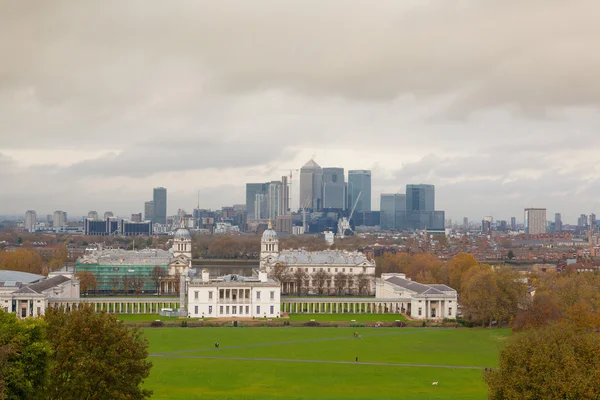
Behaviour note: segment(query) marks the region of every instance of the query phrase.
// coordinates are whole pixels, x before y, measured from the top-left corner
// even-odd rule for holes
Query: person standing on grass
[[[359,358],[358,360],[358,356],[356,356],[355,361],[356,362],[358,362]]]

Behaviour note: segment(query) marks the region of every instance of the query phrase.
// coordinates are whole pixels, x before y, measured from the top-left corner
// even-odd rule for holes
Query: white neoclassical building
[[[406,301],[401,304],[402,311],[414,319],[424,320],[431,319],[456,318],[458,299],[457,291],[443,284],[423,284],[412,281],[406,278],[405,274],[397,273],[385,273],[376,281],[376,299],[382,301],[386,299],[403,299]]]
[[[258,277],[246,277],[238,275],[228,275],[210,280],[208,270],[202,270],[202,279],[194,279],[188,282],[188,316],[194,318],[222,318],[226,317],[237,318],[280,318],[280,284],[268,278],[265,272],[260,272]]]
[[[260,266],[261,271],[267,272],[270,276],[276,267],[284,267],[286,271],[285,278],[282,284],[283,293],[299,293],[297,272],[300,268],[305,274],[304,290],[309,293],[315,293],[320,289],[324,289],[322,293],[335,293],[342,285],[344,293],[371,295],[375,292],[375,262],[369,259],[362,253],[337,250],[328,250],[311,252],[303,250],[280,250],[278,236],[269,223],[269,228],[263,233],[261,241]],[[320,272],[326,273],[323,288],[317,288],[316,274]],[[345,283],[341,285],[336,285],[336,279],[343,276]]]

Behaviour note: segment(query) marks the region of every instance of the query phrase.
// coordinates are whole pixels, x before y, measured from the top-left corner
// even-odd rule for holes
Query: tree
[[[173,280],[173,284],[175,292],[175,293],[178,297],[180,293],[181,274],[178,270],[174,275]]]
[[[308,274],[303,268],[297,267],[293,274],[293,280],[295,284],[296,290],[296,294],[300,296],[303,292],[303,290],[306,286],[306,282],[308,278]]]
[[[46,394],[47,398],[64,400],[93,399],[144,399],[151,397],[152,391],[139,387],[149,375],[152,364],[146,360],[148,343],[139,329],[126,326],[116,319],[114,315],[103,313],[95,313],[91,308],[86,306],[67,313],[62,310],[50,308],[46,311],[46,320],[48,324],[48,337],[54,352],[50,366],[49,379],[50,384]]]
[[[527,285],[522,282],[522,276],[516,271],[510,268],[504,267],[494,271],[494,276],[498,293],[496,300],[496,307],[495,318],[500,322],[508,322],[515,317],[519,310],[526,307],[528,302],[528,298]]]
[[[145,281],[144,277],[140,274],[137,274],[132,277],[131,281],[131,285],[135,292],[138,297],[143,290],[145,285]]]
[[[515,258],[515,256],[513,250],[509,250],[507,254],[507,258],[511,260]]]
[[[131,287],[132,283],[132,278],[131,276],[127,274],[123,274],[121,277],[121,281],[125,295],[127,296]]]
[[[7,313],[0,309],[0,399],[30,399],[43,398],[44,389],[48,381],[48,367],[51,355],[51,349],[46,337],[46,323],[41,319],[31,319],[19,320],[13,313]]]
[[[483,269],[474,269],[464,276],[461,291],[461,301],[463,308],[463,314],[470,320],[484,324],[489,323],[490,328],[496,312],[496,304],[498,296],[498,289],[493,271],[488,268]]]
[[[353,274],[347,274],[346,279],[347,286],[348,290],[349,293],[353,293],[355,284],[355,278]]]
[[[287,266],[281,263],[276,263],[271,270],[269,274],[269,277],[274,280],[278,282],[282,285],[285,282],[289,280],[290,276],[289,271]]]
[[[312,287],[317,289],[318,294],[322,294],[325,292],[326,288],[326,283],[330,275],[329,273],[322,269],[319,269],[319,270],[312,274],[313,285],[314,286]]]
[[[517,315],[514,321],[513,328],[515,331],[519,331],[531,328],[540,328],[554,322],[558,321],[561,317],[561,313],[558,306],[548,292],[540,292],[535,295],[530,305],[525,309],[520,311]]]
[[[121,278],[117,275],[112,275],[109,280],[111,288],[114,294],[117,294],[121,285]]]
[[[80,271],[74,275],[79,279],[80,287],[80,294],[88,294],[89,290],[97,288],[97,280],[94,274],[88,271]]]
[[[342,272],[338,272],[335,276],[335,280],[334,283],[337,295],[338,294],[339,295],[343,294],[343,292],[347,285],[347,282],[348,278],[346,273]]]
[[[365,273],[361,272],[357,277],[356,279],[358,288],[358,293],[361,295],[366,293],[368,289],[369,283],[369,278]]]
[[[472,268],[479,264],[477,260],[472,254],[466,253],[459,253],[451,259],[448,263],[449,286],[459,291],[462,286],[462,277]]]
[[[166,276],[166,272],[163,268],[159,266],[155,266],[150,272],[150,279],[154,285],[156,289],[156,291],[160,296],[160,285],[162,281],[162,279]]]
[[[531,329],[516,337],[504,347],[500,354],[500,367],[495,370],[486,370],[483,377],[489,388],[489,398],[494,400],[541,399],[597,399],[600,392],[600,336],[593,330],[588,329],[584,330],[572,324],[564,323],[556,323],[539,329]]]
[[[68,251],[67,247],[63,244],[62,244],[52,251],[52,257],[48,263],[48,267],[50,271],[56,271],[61,269],[68,260]]]

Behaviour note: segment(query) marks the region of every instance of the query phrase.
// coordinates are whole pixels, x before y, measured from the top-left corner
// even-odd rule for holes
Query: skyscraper
[[[153,217],[153,201],[146,201],[144,204],[144,220],[147,221],[152,221]]]
[[[280,215],[286,215],[289,213],[290,209],[290,187],[288,183],[288,177],[286,176],[282,176],[282,181],[281,179],[282,187],[282,192],[280,210]]]
[[[281,207],[283,203],[282,199],[284,194],[283,191],[283,186],[281,181],[273,181],[268,184],[267,195],[267,218],[274,222],[276,221],[277,216],[282,215]]]
[[[562,232],[562,222],[561,213],[555,213],[555,232]]]
[[[67,213],[62,211],[61,211],[56,210],[53,214],[52,223],[53,221],[53,227],[55,228],[59,228],[63,227],[67,225]]]
[[[104,214],[103,219],[105,220],[109,218],[113,218],[114,217],[114,213],[111,211],[106,211]]]
[[[382,230],[403,229],[406,211],[406,195],[397,193],[395,194],[382,194],[380,200],[380,225]]]
[[[87,218],[93,220],[98,220],[99,217],[98,212],[94,211],[89,211],[88,214]]]
[[[37,221],[37,216],[35,211],[33,210],[27,210],[25,216],[25,222],[24,227],[27,231],[32,232],[34,232],[36,227]]]
[[[525,234],[541,234],[546,233],[547,224],[546,215],[546,208],[526,208],[524,217],[525,223]]]
[[[311,159],[301,168],[300,173],[299,207],[300,208],[308,208],[314,211],[318,211],[323,208],[322,199],[322,177],[323,173],[322,169],[315,161]]]
[[[263,183],[246,183],[246,205],[247,219],[254,220],[266,218],[266,204],[263,200],[265,195],[267,194],[267,184]],[[258,198],[259,202],[259,208],[256,207],[256,202]]]
[[[162,187],[154,188],[153,193],[153,205],[152,222],[162,224],[166,224],[167,220],[167,189]]]
[[[350,170],[348,173],[348,204],[347,208],[350,209],[356,204],[355,212],[371,211],[371,170]],[[362,193],[359,199],[359,193]]]
[[[322,181],[323,185],[323,209],[336,209],[343,210],[347,208],[346,203],[347,198],[346,193],[346,186],[344,176],[344,168],[327,167],[323,169]]]
[[[511,217],[511,230],[516,231],[517,227],[516,221],[516,217]]]
[[[406,220],[405,227],[409,229],[444,229],[444,211],[435,211],[435,189],[434,185],[424,184],[408,184],[406,187]]]

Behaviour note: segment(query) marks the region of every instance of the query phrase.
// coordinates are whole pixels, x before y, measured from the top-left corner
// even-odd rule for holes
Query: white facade
[[[34,232],[36,227],[37,221],[36,212],[33,210],[28,210],[25,215],[25,221],[24,228],[29,232]]]
[[[280,308],[281,296],[279,283],[268,279],[263,272],[258,278],[254,277],[250,278],[236,275],[229,275],[214,279],[209,279],[208,271],[204,270],[202,274],[202,279],[194,279],[188,283],[188,316],[194,318],[280,318]]]
[[[458,303],[458,296],[457,291],[443,284],[422,284],[406,279],[405,274],[395,273],[384,273],[381,277],[377,279],[376,288],[376,299],[380,301],[385,301],[385,299],[405,299],[404,312],[414,319],[423,320],[431,319],[456,318]]]
[[[62,211],[55,211],[53,214],[52,220],[54,229],[63,227],[67,225],[67,213]]]
[[[525,234],[541,234],[546,233],[547,228],[546,208],[526,208],[525,211]]]

